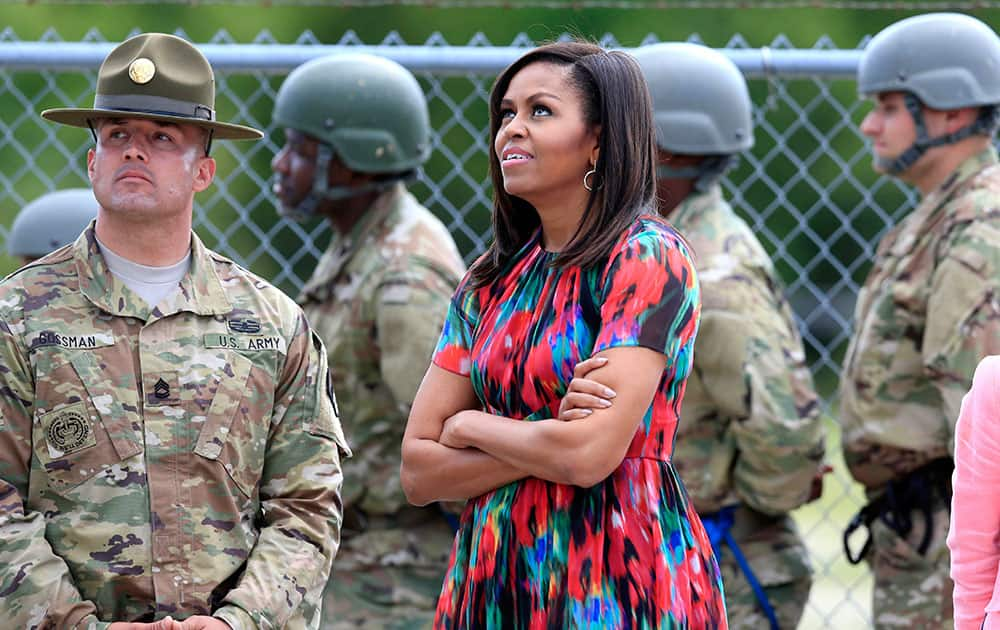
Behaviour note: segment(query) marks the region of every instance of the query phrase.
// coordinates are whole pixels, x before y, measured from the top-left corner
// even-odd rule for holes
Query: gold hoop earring
[[[595,188],[592,183],[588,183],[588,178],[596,177],[596,169],[591,169],[584,174],[583,181],[583,186],[587,191],[592,192]],[[596,189],[602,189],[603,183],[596,185]]]

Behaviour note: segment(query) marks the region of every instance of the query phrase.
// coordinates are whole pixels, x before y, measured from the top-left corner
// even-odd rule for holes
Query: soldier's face
[[[694,189],[695,180],[691,178],[678,178],[667,176],[661,178],[658,170],[656,191],[659,207],[665,213],[677,207]],[[679,170],[697,166],[706,160],[705,156],[675,154],[658,147],[657,152],[657,165]]]
[[[294,209],[306,199],[315,185],[315,180],[320,141],[295,129],[284,129],[286,142],[272,160],[271,167],[277,177],[272,190],[286,209]],[[362,185],[371,179],[371,176],[351,171],[334,154],[328,166],[326,178],[328,187],[354,187]],[[316,209],[317,214],[334,218],[343,212],[352,203],[350,199],[333,200],[325,199],[320,201]]]
[[[284,131],[286,140],[283,146],[273,159],[271,165],[273,171],[277,176],[273,189],[281,204],[288,209],[295,209],[313,189],[318,145],[316,140],[298,131],[286,128]]]
[[[204,155],[205,135],[200,128],[190,125],[180,125],[140,119],[102,119],[95,126],[97,137],[97,147],[88,151],[88,174],[97,200],[103,211],[136,215],[145,219],[192,211],[194,194],[208,188],[214,176],[216,161]]]
[[[892,159],[902,154],[916,140],[916,128],[912,117],[906,107],[902,92],[879,93],[874,100],[873,108],[865,117],[860,126],[861,132],[872,141],[872,150],[880,158]],[[881,172],[881,168],[876,165],[875,170]]]
[[[537,62],[522,68],[511,80],[500,104],[500,125],[494,140],[494,150],[500,165],[506,192],[526,200],[537,208],[547,205],[564,205],[568,203],[584,203],[588,194],[583,185],[583,177],[597,159],[599,130],[586,121],[583,100],[576,87],[569,83],[569,68],[551,63]]]

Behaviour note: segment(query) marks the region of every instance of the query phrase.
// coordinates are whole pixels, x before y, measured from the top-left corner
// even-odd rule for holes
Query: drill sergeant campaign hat
[[[145,33],[130,38],[112,50],[102,64],[98,73],[97,87],[93,108],[61,108],[44,110],[40,116],[48,120],[71,126],[94,129],[94,120],[105,118],[139,118],[198,126],[210,131],[206,154],[212,138],[236,140],[262,138],[264,133],[250,127],[217,121],[214,109],[215,97],[214,73],[207,59],[194,45],[177,36],[160,33]]]

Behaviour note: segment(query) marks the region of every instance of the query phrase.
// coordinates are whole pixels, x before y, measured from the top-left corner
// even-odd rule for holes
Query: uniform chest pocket
[[[227,354],[228,368],[220,377],[205,420],[194,449],[197,455],[216,462],[223,468],[236,486],[248,498],[253,498],[261,476],[266,449],[271,405],[270,401],[254,401],[253,391],[266,397],[273,392],[273,388],[266,389],[255,385],[252,378],[253,363],[250,359],[235,352]]]
[[[45,472],[49,488],[58,494],[65,494],[102,472],[143,451],[125,414],[119,408],[122,402],[106,379],[92,379],[94,367],[104,363],[91,351],[74,351],[71,360],[54,354],[35,361],[38,366],[33,439],[34,453]]]

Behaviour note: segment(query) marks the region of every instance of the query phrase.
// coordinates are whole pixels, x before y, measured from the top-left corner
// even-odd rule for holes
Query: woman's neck
[[[581,200],[573,200],[568,204],[565,199],[560,203],[540,204],[535,206],[540,222],[542,233],[542,242],[545,250],[551,252],[559,252],[566,248],[576,233],[582,220],[587,201],[586,196]]]

